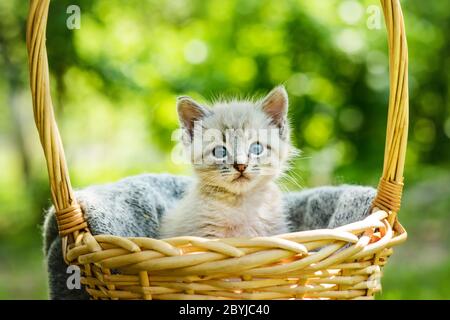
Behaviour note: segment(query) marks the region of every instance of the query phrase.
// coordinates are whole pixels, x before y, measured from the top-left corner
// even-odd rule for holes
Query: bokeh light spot
[[[414,136],[417,141],[424,144],[429,144],[434,142],[435,138],[435,127],[434,123],[430,120],[425,118],[420,118],[416,123],[414,127]]]
[[[309,76],[303,73],[294,73],[288,80],[286,84],[288,89],[290,93],[297,96],[301,96],[306,94],[309,93],[310,89],[310,81]]]
[[[312,146],[318,148],[323,147],[327,143],[331,136],[333,132],[333,119],[329,116],[325,114],[316,114],[309,120],[304,130],[304,137],[307,143]]]
[[[339,49],[348,54],[354,54],[358,53],[364,49],[365,45],[364,38],[360,31],[349,29],[345,29],[338,33],[334,40],[335,40],[335,44]]]
[[[193,39],[195,40],[192,40],[186,45],[184,50],[184,54],[186,61],[192,64],[200,64],[204,62],[207,58],[208,56],[208,48],[205,42],[202,41],[197,39]]]
[[[341,111],[339,117],[339,122],[343,130],[350,132],[353,132],[358,130],[361,126],[363,122],[364,117],[360,110],[355,108],[346,108]]]
[[[447,137],[450,138],[450,118],[447,118],[444,124],[444,131]]]
[[[245,83],[252,80],[255,76],[257,72],[257,66],[254,60],[250,58],[246,57],[240,57],[232,60],[229,66],[229,74],[231,82],[240,83]]]
[[[363,15],[364,9],[363,11],[363,7],[358,1],[352,0],[346,0],[341,3],[338,8],[338,13],[341,20],[348,24],[353,25],[358,23]]]

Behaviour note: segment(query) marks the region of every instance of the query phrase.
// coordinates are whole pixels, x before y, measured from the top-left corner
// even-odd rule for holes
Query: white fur
[[[218,198],[208,195],[204,195],[201,191],[201,187],[195,184],[175,209],[166,215],[161,226],[161,237],[165,238],[186,235],[215,238],[238,237],[249,237],[273,235],[287,232],[287,225],[281,210],[281,192],[275,184],[270,183],[252,191],[240,195],[222,194]]]

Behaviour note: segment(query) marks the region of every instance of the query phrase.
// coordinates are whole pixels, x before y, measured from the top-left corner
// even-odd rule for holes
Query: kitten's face
[[[217,103],[211,109],[202,107],[189,98],[183,97],[178,100],[178,110],[182,125],[185,130],[185,140],[188,144],[194,169],[202,184],[225,189],[230,192],[239,194],[248,191],[256,186],[275,180],[286,168],[286,163],[293,150],[289,141],[289,130],[286,120],[286,116],[288,104],[286,92],[283,87],[277,87],[263,100],[255,103],[251,102],[236,101]]]

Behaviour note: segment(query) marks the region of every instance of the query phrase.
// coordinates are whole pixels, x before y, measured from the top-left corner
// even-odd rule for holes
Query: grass
[[[448,259],[443,263],[427,267],[420,266],[420,263],[414,264],[403,263],[400,261],[388,265],[385,269],[385,274],[383,278],[383,292],[379,298],[386,300],[397,299],[417,299],[421,300],[442,299],[450,299],[450,259]],[[422,259],[417,254],[417,259]]]
[[[33,300],[48,299],[47,288],[47,276],[40,239],[40,235],[37,231],[33,236],[28,236],[29,242],[20,241],[20,244],[12,244],[12,242],[7,243],[3,242],[0,246],[0,300],[6,299],[21,300],[19,299]]]

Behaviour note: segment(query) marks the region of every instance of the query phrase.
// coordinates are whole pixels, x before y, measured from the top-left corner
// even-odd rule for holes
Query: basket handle
[[[31,0],[30,5],[27,23],[27,32],[26,39],[28,54],[30,84],[35,122],[38,130],[41,143],[45,154],[50,185],[52,201],[54,205],[60,236],[64,237],[83,229],[87,229],[87,225],[73,192],[66,163],[64,151],[59,132],[55,119],[50,91],[48,61],[45,42],[46,38],[46,29],[49,5],[50,0]]]
[[[379,183],[377,195],[374,200],[372,206],[393,213],[389,219],[392,224],[396,215],[400,208],[403,185],[403,179],[408,133],[409,104],[408,81],[408,49],[403,16],[399,0],[381,0],[388,36],[389,58],[390,89],[384,158],[384,162],[382,176]]]
[[[88,227],[74,195],[69,176],[62,143],[54,115],[50,90],[48,61],[45,42],[47,20],[50,0],[30,0],[30,6],[27,24],[27,35],[26,39],[28,54],[30,83],[35,121],[46,159],[52,198],[55,209],[60,236],[65,237],[84,229],[88,232]],[[381,0],[388,34],[390,81],[390,95],[383,171],[378,188],[378,192],[372,206],[396,213],[399,210],[403,185],[403,173],[406,151],[408,127],[408,64],[407,45],[403,17],[399,0]]]

